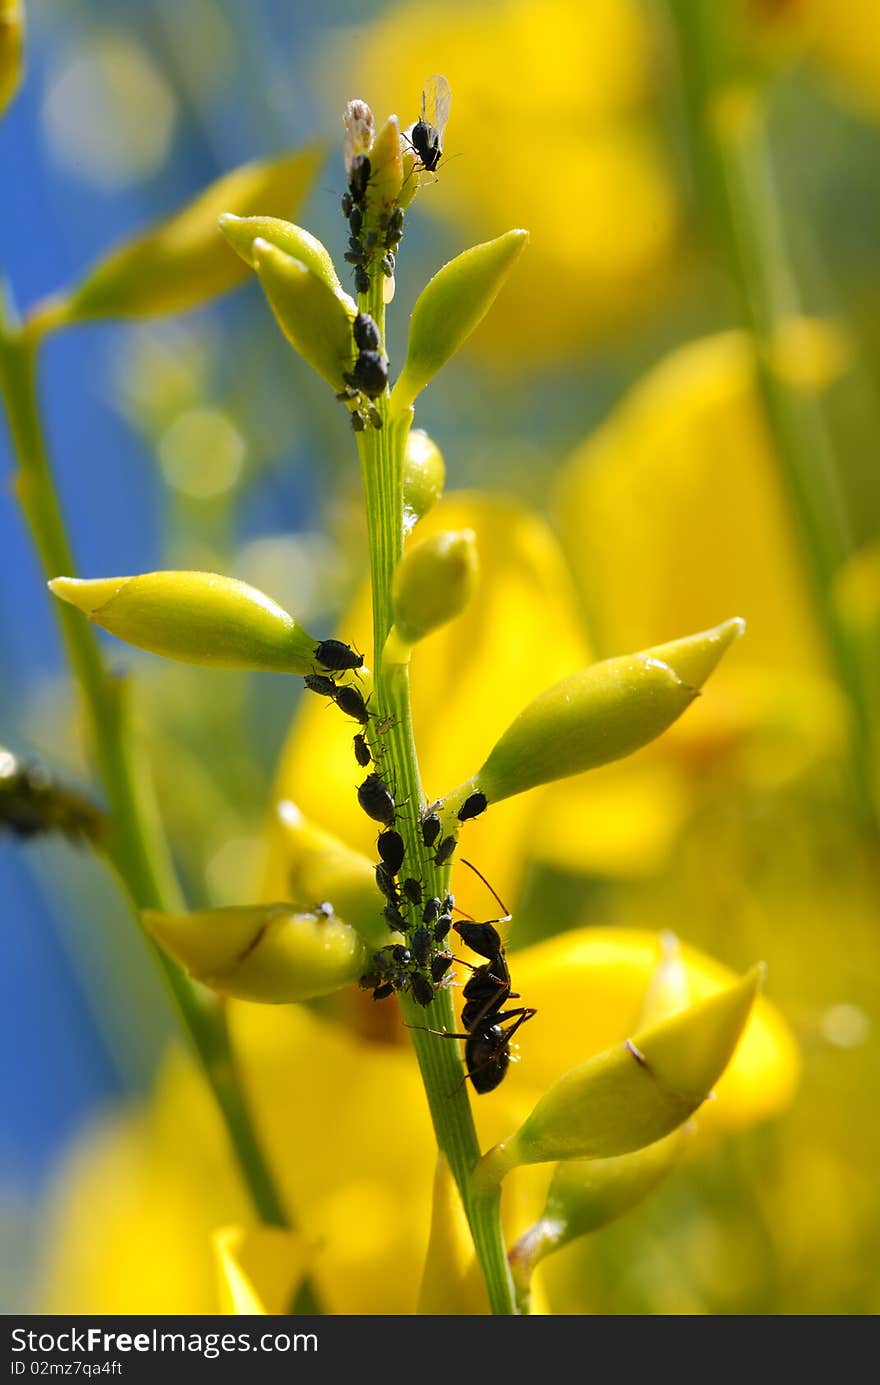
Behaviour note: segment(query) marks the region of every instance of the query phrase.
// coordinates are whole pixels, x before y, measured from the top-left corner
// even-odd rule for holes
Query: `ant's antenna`
[[[463,858],[459,858],[462,864],[466,865],[479,878],[489,891],[503,912],[503,917],[496,921],[504,923],[511,921],[512,915],[509,910],[495,890],[475,865]]]

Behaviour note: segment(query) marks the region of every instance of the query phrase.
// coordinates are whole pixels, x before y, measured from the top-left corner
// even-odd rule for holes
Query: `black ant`
[[[511,999],[521,998],[512,989],[511,977],[502,941],[495,924],[509,922],[512,916],[496,892],[477,868],[468,861],[463,861],[487,887],[504,913],[501,917],[487,921],[459,920],[452,926],[466,944],[486,961],[483,965],[471,966],[472,974],[463,991],[465,1003],[462,1013],[463,1034],[427,1029],[429,1033],[439,1036],[465,1040],[466,1081],[469,1077],[478,1095],[488,1093],[500,1085],[510,1065],[510,1045],[517,1030],[538,1012],[532,1007],[504,1008]]]

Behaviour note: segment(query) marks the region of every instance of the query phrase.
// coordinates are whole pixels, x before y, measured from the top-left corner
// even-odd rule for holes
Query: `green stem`
[[[689,130],[696,143],[696,169],[737,292],[741,313],[754,341],[757,385],[774,442],[774,452],[801,537],[801,548],[819,622],[832,664],[853,708],[854,728],[850,773],[856,802],[865,823],[875,832],[880,826],[871,776],[876,731],[859,650],[840,621],[833,596],[836,577],[854,549],[825,414],[815,393],[794,387],[776,365],[781,328],[803,310],[790,262],[764,127],[764,93],[736,76],[732,46],[724,24],[730,15],[725,6],[704,4],[701,0],[668,0],[678,40]]]
[[[389,717],[392,726],[382,737],[399,808],[395,825],[403,837],[408,861],[418,860],[426,894],[443,898],[448,888],[449,868],[437,869],[421,841],[420,815],[425,803],[413,733],[408,665],[383,666],[382,653],[392,625],[392,579],[403,552],[403,464],[411,416],[389,422],[387,395],[375,401],[384,426],[357,434],[369,532],[374,626],[374,697],[371,709],[375,720]],[[502,1234],[499,1194],[486,1198],[473,1194],[470,1176],[481,1157],[458,1044],[425,1032],[429,1029],[454,1032],[456,1025],[450,989],[440,988],[431,1006],[424,1008],[402,993],[400,1003],[420,1068],[436,1138],[457,1183],[487,1287],[492,1313],[509,1315],[517,1312]],[[377,275],[360,301],[360,310],[370,314],[385,339],[385,318],[381,276]]]
[[[76,610],[61,602],[52,602],[86,715],[89,741],[108,802],[110,823],[107,850],[137,921],[144,907],[175,913],[183,904],[148,782],[130,734],[125,682],[106,671],[91,625]],[[13,321],[0,300],[0,385],[18,468],[14,486],[47,578],[76,571],[51,473],[40,417],[37,387],[38,339]],[[212,995],[194,986],[168,955],[149,941],[148,946],[196,1052],[221,1111],[240,1171],[258,1216],[264,1221],[281,1227],[289,1224],[277,1187],[262,1152],[234,1065],[223,1006]]]

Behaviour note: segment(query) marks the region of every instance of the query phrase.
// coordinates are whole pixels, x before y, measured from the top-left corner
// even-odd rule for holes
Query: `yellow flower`
[[[746,619],[747,633],[714,674],[710,693],[644,754],[581,779],[547,800],[538,849],[543,859],[611,874],[651,874],[666,857],[701,793],[708,772],[761,791],[785,783],[816,764],[839,757],[847,732],[847,711],[830,673],[810,599],[798,543],[758,394],[748,337],[731,332],[685,345],[657,365],[618,404],[601,427],[577,449],[559,474],[555,507],[562,539],[599,652],[606,656],[663,639],[676,630],[706,627],[734,611]],[[846,361],[832,328],[796,319],[779,338],[779,365],[804,388],[819,388],[835,378]]]
[[[426,14],[423,5],[405,4],[355,36],[348,32],[333,48],[323,71],[322,89],[341,107],[346,92],[357,90],[367,98],[381,89],[383,108],[397,109],[403,129],[418,117],[420,92],[429,73],[444,73],[452,88],[452,107],[445,143],[447,161],[441,162],[442,198],[423,191],[418,206],[467,229],[467,241],[488,239],[512,224],[529,226],[530,249],[475,338],[476,347],[510,363],[570,358],[572,350],[606,334],[612,326],[643,310],[645,301],[658,294],[676,237],[678,217],[677,197],[650,108],[653,92],[651,32],[641,6],[632,0],[547,0],[539,8],[530,0],[508,0],[475,6],[456,0]]]
[[[119,1118],[109,1129],[89,1137],[62,1174],[51,1231],[47,1290],[40,1306],[51,1312],[207,1312],[211,1303],[244,1312],[273,1311],[306,1266],[329,1312],[362,1314],[458,1311],[474,1283],[466,1245],[441,1213],[450,1189],[438,1174],[433,1238],[442,1284],[423,1283],[435,1182],[436,1148],[421,1083],[397,1009],[351,989],[339,993],[336,1010],[230,1004],[233,1045],[262,1140],[298,1229],[293,1237],[248,1238],[249,1217],[227,1158],[223,1133],[196,1074],[177,1057],[169,1062],[149,1113]],[[419,537],[444,528],[473,528],[480,549],[482,585],[468,612],[415,646],[413,657],[415,712],[428,792],[442,792],[474,769],[505,725],[529,698],[586,660],[565,564],[547,528],[514,504],[482,497],[458,496],[441,503],[420,528]],[[474,1100],[481,1147],[488,1148],[517,1128],[547,1086],[569,1068],[634,1031],[660,951],[657,935],[633,929],[580,929],[509,954],[516,987],[539,1013],[520,1035],[521,1058],[495,1093]],[[316,699],[303,701],[279,775],[278,797],[293,794],[307,814],[354,845],[372,849],[375,831],[355,806],[350,734]],[[783,1108],[792,1094],[799,1062],[785,1026],[766,1001],[760,1001],[716,1096],[698,1114],[705,1138],[734,1131]],[[513,903],[539,816],[553,788],[517,796],[468,826],[468,851]],[[504,1213],[510,1243],[540,1213],[550,1165],[512,1172],[505,1184]],[[683,953],[690,994],[696,1000],[731,981],[727,970],[686,946]],[[484,918],[481,886],[464,870],[455,885],[464,906]],[[345,636],[367,646],[368,616],[364,597],[341,626]],[[284,881],[285,838],[275,837],[267,884],[273,898]],[[210,1232],[235,1225],[215,1245],[222,1272],[219,1301]]]

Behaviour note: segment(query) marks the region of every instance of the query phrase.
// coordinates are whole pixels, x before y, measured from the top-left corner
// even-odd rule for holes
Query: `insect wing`
[[[435,127],[442,146],[445,129],[448,122],[451,103],[451,90],[447,79],[438,73],[427,78],[422,96],[422,120]]]

